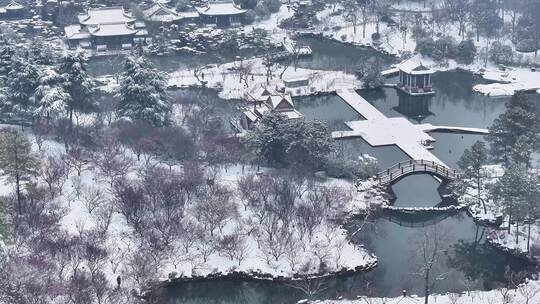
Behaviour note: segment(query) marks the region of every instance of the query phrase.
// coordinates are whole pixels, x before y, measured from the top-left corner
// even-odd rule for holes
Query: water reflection
[[[430,101],[433,96],[412,96],[403,92],[399,91],[398,94],[399,99],[397,106],[392,107],[392,109],[408,119],[412,120],[417,123],[421,123],[423,120],[429,116],[434,115],[430,110]]]
[[[303,37],[296,40],[299,45],[309,45],[313,51],[313,55],[309,58],[306,58],[299,61],[298,66],[304,68],[328,70],[339,70],[349,72],[354,72],[358,64],[371,58],[376,57],[381,60],[385,68],[390,66],[395,61],[394,56],[384,55],[370,48],[362,48],[349,45],[324,39]]]
[[[497,283],[505,281],[504,274],[506,265],[515,271],[527,270],[527,265],[520,260],[501,254],[485,243],[483,235],[476,234],[477,227],[473,221],[463,213],[454,216],[426,224],[426,228],[413,228],[395,223],[384,218],[379,218],[370,225],[364,226],[368,228],[355,239],[376,252],[379,259],[379,265],[374,271],[368,274],[366,279],[371,281],[376,290],[376,294],[388,296],[398,296],[403,288],[412,293],[422,295],[424,286],[423,277],[419,274],[423,261],[419,259],[419,250],[423,245],[423,233],[435,227],[439,232],[440,237],[439,244],[441,251],[434,266],[432,275],[438,277],[432,289],[433,292],[442,293],[450,291],[458,291],[493,288]]]

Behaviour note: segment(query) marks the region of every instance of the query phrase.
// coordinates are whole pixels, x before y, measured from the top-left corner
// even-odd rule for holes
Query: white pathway
[[[356,121],[349,121],[344,123],[352,130],[348,131],[338,131],[332,132],[332,137],[336,139],[357,137],[361,137],[373,147],[382,146],[395,145],[399,148],[411,158],[415,160],[423,160],[432,161],[448,168],[443,162],[426,149],[426,145],[436,140],[425,132],[434,131],[461,132],[469,133],[486,134],[487,130],[483,129],[439,126],[435,126],[428,124],[415,125],[405,118],[401,117],[389,118],[384,115],[366,100],[354,91],[350,90],[345,91],[341,90],[336,90],[337,94],[356,111],[363,116],[366,120]]]

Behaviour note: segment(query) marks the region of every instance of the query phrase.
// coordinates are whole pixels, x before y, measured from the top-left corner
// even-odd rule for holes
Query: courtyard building
[[[247,10],[241,8],[232,1],[223,1],[221,2],[209,2],[206,6],[197,8],[200,18],[201,22],[208,24],[213,24],[219,27],[227,27],[233,25],[238,25],[242,24],[244,16]]]
[[[199,18],[199,15],[197,11],[192,11],[180,12],[172,8],[169,8],[165,3],[155,2],[147,8],[144,12],[144,18],[146,22],[165,23],[178,24],[183,23],[194,22],[198,22]]]
[[[291,95],[277,92],[272,92],[265,88],[263,88],[253,96],[253,105],[245,108],[242,113],[241,122],[242,128],[248,130],[265,115],[271,112],[277,112],[285,116],[290,119],[297,119],[303,117],[301,113],[295,109]]]
[[[147,31],[144,22],[137,21],[131,14],[127,12],[121,7],[107,7],[105,8],[91,8],[84,14],[78,16],[79,24],[66,26],[65,29],[65,39],[69,48],[75,48],[79,47],[86,48],[92,48],[101,51],[112,49],[131,49],[136,41],[143,40],[147,35]]]

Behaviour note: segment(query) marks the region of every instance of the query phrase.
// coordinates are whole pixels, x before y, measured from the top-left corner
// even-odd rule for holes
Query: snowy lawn
[[[205,234],[206,242],[199,241],[196,235],[187,235],[171,241],[170,249],[154,256],[157,274],[161,280],[182,276],[186,278],[218,273],[226,274],[233,271],[289,277],[296,273],[304,275],[323,275],[344,270],[353,270],[357,267],[374,267],[377,259],[360,246],[349,243],[345,232],[335,220],[342,220],[348,214],[360,211],[381,198],[377,192],[369,191],[357,192],[356,188],[351,182],[337,179],[328,179],[319,185],[326,187],[346,200],[330,201],[325,213],[316,222],[312,223],[311,230],[302,232],[293,226],[287,226],[291,231],[278,231],[273,240],[269,239],[267,233],[271,233],[271,227],[256,222],[261,219],[261,214],[254,214],[255,210],[246,206],[237,189],[239,179],[257,173],[254,168],[243,168],[239,165],[230,167],[226,170],[222,169],[216,175],[215,183],[230,189],[233,196],[231,201],[234,211],[211,235]],[[113,207],[106,239],[106,248],[109,254],[99,265],[111,283],[115,284],[117,276],[127,277],[126,270],[132,255],[146,246],[136,234],[134,230],[115,206],[115,196],[110,179],[106,178],[98,168],[89,163],[79,176],[72,169],[56,199],[65,212],[60,224],[71,234],[81,236],[95,228],[100,228],[103,224],[102,214],[98,210],[104,206]],[[188,224],[200,227],[209,224],[201,222],[196,206],[200,203],[195,201],[185,208],[184,218]],[[49,155],[59,155],[65,152],[63,145],[57,142],[46,140],[40,152],[43,160]],[[125,155],[133,160],[133,165],[126,177],[137,180],[146,160],[135,161],[136,157],[127,149]],[[240,237],[240,248],[224,249],[218,246],[226,237]],[[91,201],[97,191],[103,200],[98,208],[92,209]],[[13,190],[2,183],[1,188],[3,196]],[[291,238],[289,242],[280,242],[281,237]],[[188,238],[194,244],[188,245],[184,237]],[[174,165],[173,171],[182,169]],[[82,261],[80,267],[85,267],[86,262]],[[304,203],[301,199],[296,203]]]

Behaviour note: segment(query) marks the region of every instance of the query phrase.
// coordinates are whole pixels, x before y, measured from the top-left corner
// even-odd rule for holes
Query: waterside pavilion
[[[415,61],[411,59],[409,59],[394,66],[398,73],[399,77],[399,82],[396,86],[404,92],[411,95],[429,95],[435,93],[432,88],[431,80],[431,76],[434,72],[434,70],[430,69]]]

